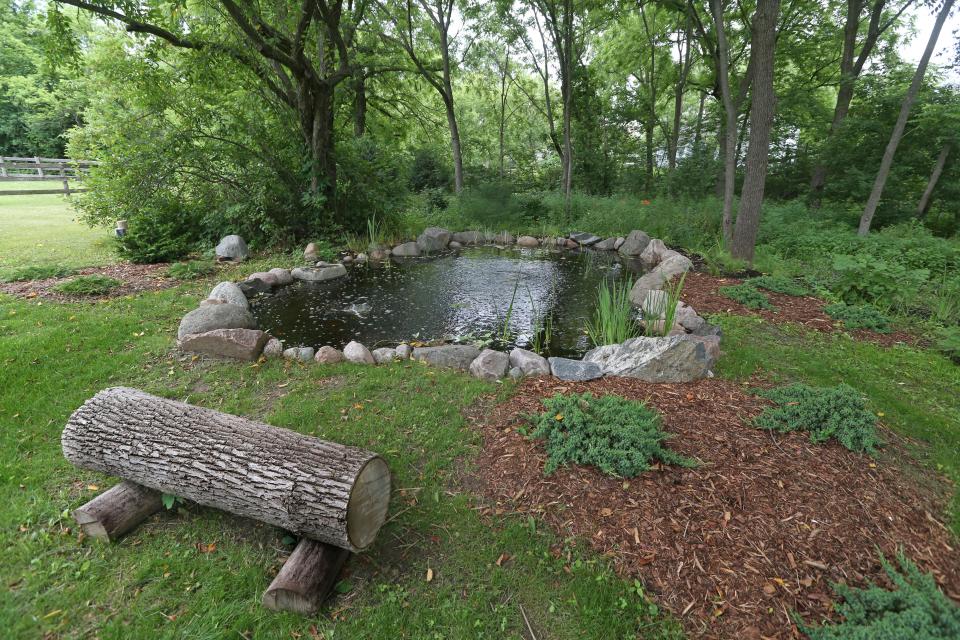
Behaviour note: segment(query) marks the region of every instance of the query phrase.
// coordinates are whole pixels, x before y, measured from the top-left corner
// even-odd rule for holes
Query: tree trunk
[[[931,197],[944,168],[948,156],[951,149],[949,141],[942,148],[938,156],[932,173],[916,209],[916,217],[922,219],[926,214],[928,210]]]
[[[776,98],[773,81],[777,23],[779,11],[779,0],[769,0],[759,3],[753,18],[751,38],[751,59],[753,68],[749,147],[747,152],[744,181],[731,249],[732,256],[752,263],[759,224],[769,158],[770,134],[776,107]]]
[[[733,101],[729,80],[729,54],[726,37],[722,4],[721,0],[711,0],[711,8],[718,44],[718,66],[717,70],[725,116],[722,126],[721,148],[723,160],[723,197],[722,230],[724,241],[729,245],[732,235],[733,222],[732,213],[735,190],[737,122],[737,111]]]
[[[699,104],[695,128],[693,146],[695,150],[698,150],[702,142],[702,128],[706,96],[706,92],[700,92]]]
[[[74,511],[73,516],[85,534],[90,537],[113,541],[135,527],[145,519],[162,508],[161,493],[128,481],[123,481]]]
[[[441,21],[439,30],[440,34],[442,65],[443,72],[442,77],[445,108],[451,140],[451,149],[453,157],[455,190],[458,194],[462,192],[464,184],[463,166],[461,144],[458,124],[456,118],[449,57],[449,45],[447,31],[450,23]]]
[[[504,179],[505,147],[506,111],[507,110],[509,86],[507,82],[509,75],[510,50],[508,46],[505,49],[503,66],[501,70],[500,105],[498,135],[498,157],[499,177],[501,181]]]
[[[299,535],[354,551],[368,547],[385,519],[390,495],[390,473],[385,461],[374,453],[325,441],[247,419],[154,396],[131,388],[117,387],[101,391],[72,414],[60,438],[65,458],[75,465],[118,476],[156,490],[190,499],[200,504],[258,520],[293,531]]]
[[[896,150],[903,135],[911,109],[921,86],[927,66],[935,48],[942,28],[954,4],[954,0],[945,0],[938,15],[924,52],[919,62],[909,89],[903,100],[899,116],[885,151],[871,192],[861,218],[858,231],[859,236],[865,236],[869,233],[873,218],[880,201],[885,184],[890,172]]]
[[[305,615],[313,615],[317,612],[333,586],[343,566],[350,555],[350,551],[304,538],[299,541],[293,552],[263,595],[262,602],[266,608],[276,611],[288,611]]]
[[[365,71],[362,67],[355,71],[356,75],[353,82],[354,88],[353,120],[354,126],[354,136],[358,138],[364,136],[366,131],[366,120],[367,104],[365,88]]]
[[[681,129],[683,102],[687,78],[691,64],[691,38],[690,19],[688,15],[684,35],[684,47],[680,56],[678,80],[675,86],[673,122],[673,127],[668,145],[668,167],[671,172],[676,168]]]

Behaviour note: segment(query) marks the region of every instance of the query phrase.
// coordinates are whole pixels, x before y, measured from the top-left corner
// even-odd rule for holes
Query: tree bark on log
[[[161,493],[132,482],[124,481],[108,490],[74,511],[73,516],[85,534],[90,537],[111,541],[116,539],[132,529],[149,516],[161,509],[162,505]]]
[[[279,526],[299,535],[353,551],[362,550],[372,542],[386,515],[390,492],[390,473],[385,461],[374,453],[322,440],[247,419],[154,396],[135,389],[119,387],[102,390],[72,414],[60,438],[65,458],[77,466],[116,475],[162,492],[177,495],[204,505]]]
[[[304,538],[300,540],[294,551],[264,593],[262,603],[266,608],[276,611],[288,611],[305,615],[312,615],[317,612],[333,586],[342,568],[350,554],[347,550]]]

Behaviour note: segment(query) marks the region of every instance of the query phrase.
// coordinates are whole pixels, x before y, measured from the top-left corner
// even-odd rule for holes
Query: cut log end
[[[74,511],[73,516],[86,536],[104,540],[114,540],[136,526],[152,514],[160,510],[162,502],[160,493],[132,482],[123,481]]]
[[[350,541],[355,549],[362,550],[372,543],[378,531],[385,521],[390,499],[391,481],[389,467],[382,458],[373,457],[364,466],[358,475],[350,495],[347,512],[347,533]]]
[[[312,615],[317,612],[329,593],[350,553],[344,549],[307,539],[302,539],[263,595],[262,602],[266,608],[276,611],[287,611],[305,615]]]

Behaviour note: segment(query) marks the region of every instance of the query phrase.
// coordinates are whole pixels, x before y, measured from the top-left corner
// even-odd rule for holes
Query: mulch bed
[[[866,580],[884,581],[876,549],[891,557],[900,546],[923,570],[931,572],[949,597],[960,601],[960,554],[947,528],[939,521],[948,501],[948,484],[917,466],[905,477],[903,465],[912,465],[898,444],[888,446],[899,456],[897,465],[888,454],[877,460],[850,452],[837,444],[815,445],[803,434],[775,434],[750,427],[749,422],[766,404],[733,382],[713,379],[686,384],[652,384],[625,378],[608,378],[580,384],[544,378],[524,380],[510,400],[468,417],[483,436],[482,452],[468,484],[481,496],[484,514],[521,513],[544,519],[562,539],[573,535],[611,558],[620,574],[640,579],[653,597],[677,616],[691,636],[711,638],[792,638],[801,636],[790,616],[794,610],[810,623],[831,617],[831,581],[863,585]],[[524,414],[542,411],[541,397],[585,391],[647,401],[663,414],[665,430],[675,435],[668,446],[701,462],[695,469],[660,467],[628,481],[608,477],[592,468],[566,466],[547,477],[542,472],[546,456],[543,445],[516,433]],[[887,441],[897,439],[885,431]]]
[[[57,301],[101,300],[168,288],[176,285],[179,281],[165,277],[169,264],[144,264],[118,263],[118,264],[80,269],[76,274],[65,277],[7,283],[0,283],[0,292],[24,298],[39,298]],[[53,287],[81,275],[92,275],[94,274],[110,277],[122,281],[122,285],[102,296],[71,296],[56,292]]]
[[[704,273],[689,272],[685,280],[681,298],[701,315],[716,313],[728,313],[758,316],[775,323],[796,323],[821,332],[833,332],[844,331],[841,325],[822,310],[828,303],[815,297],[805,296],[795,297],[762,289],[775,309],[752,310],[718,293],[720,287],[741,284],[743,280],[731,277],[719,277]],[[883,334],[867,330],[859,329],[846,332],[859,340],[872,342],[884,346],[890,346],[900,343],[916,345],[920,340],[914,335],[901,331],[893,331],[887,334]]]

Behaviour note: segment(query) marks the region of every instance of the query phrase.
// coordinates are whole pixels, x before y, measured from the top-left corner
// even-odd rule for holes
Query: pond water
[[[505,349],[513,346],[536,347],[543,355],[578,357],[591,347],[583,329],[594,310],[598,285],[604,279],[636,278],[644,270],[640,262],[623,260],[615,252],[573,251],[487,247],[471,247],[429,258],[402,259],[380,265],[360,265],[348,268],[348,276],[317,283],[299,281],[255,302],[252,309],[260,327],[291,346],[314,346],[331,345],[340,348],[355,339],[371,349],[411,341],[486,339]]]

